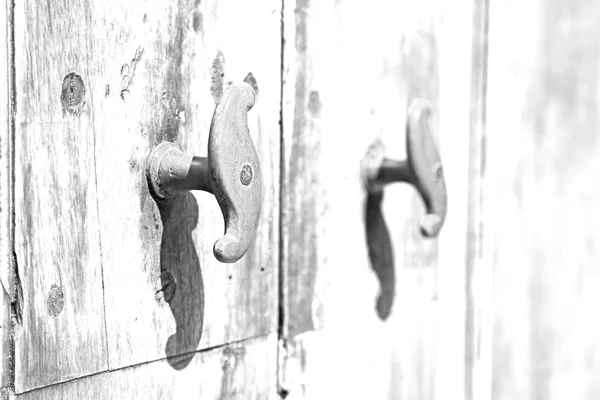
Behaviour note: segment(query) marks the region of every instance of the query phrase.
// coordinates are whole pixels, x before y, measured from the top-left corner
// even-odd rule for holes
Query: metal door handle
[[[251,86],[246,83],[232,84],[222,95],[216,106],[211,123],[208,144],[208,157],[189,156],[182,152],[176,144],[169,142],[163,142],[153,149],[148,157],[146,170],[149,188],[153,196],[160,201],[173,196],[182,191],[193,190],[204,190],[214,195],[221,209],[225,224],[224,236],[214,243],[213,253],[220,262],[231,263],[238,261],[247,251],[256,233],[261,210],[262,196],[262,182],[259,159],[248,129],[247,114],[254,104],[255,94]]]
[[[393,160],[385,157],[385,149],[379,140],[371,146],[362,161],[361,170],[363,182],[367,190],[371,192],[381,191],[384,185],[393,182],[406,182],[412,184],[419,192],[425,204],[427,214],[421,219],[420,226],[422,234],[427,237],[435,237],[439,232],[445,220],[447,209],[447,193],[441,160],[430,131],[429,122],[432,107],[429,101],[423,98],[417,98],[412,103],[408,111],[406,130],[406,138],[407,158],[403,160]]]

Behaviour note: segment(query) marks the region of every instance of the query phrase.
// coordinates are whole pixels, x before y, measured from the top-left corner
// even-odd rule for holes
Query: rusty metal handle
[[[417,98],[412,103],[408,111],[406,135],[407,158],[403,160],[394,160],[386,158],[384,148],[380,140],[376,142],[369,148],[366,156],[362,159],[361,172],[364,185],[368,191],[373,192],[381,191],[384,185],[393,182],[406,182],[414,185],[420,194],[426,206],[426,215],[421,219],[420,226],[422,234],[427,237],[433,237],[437,236],[445,220],[447,209],[447,193],[441,160],[434,141],[430,131],[429,120],[432,108],[429,101],[423,98]]]
[[[214,194],[223,214],[225,225],[224,236],[214,243],[213,253],[220,262],[231,263],[236,262],[246,253],[256,233],[261,210],[262,196],[262,182],[259,159],[248,129],[247,114],[254,104],[255,94],[251,86],[246,83],[232,84],[222,95],[218,102],[213,115],[208,142],[208,157],[187,156],[175,143],[163,142],[153,149],[147,159],[147,177],[150,190],[154,198],[160,201],[171,197],[182,191],[193,190],[203,190]]]

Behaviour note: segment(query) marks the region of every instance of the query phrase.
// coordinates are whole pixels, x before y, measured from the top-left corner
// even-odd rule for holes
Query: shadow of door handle
[[[231,263],[238,261],[247,251],[256,233],[261,210],[262,196],[262,180],[258,155],[249,133],[246,113],[254,106],[255,93],[248,83],[232,84],[222,95],[216,106],[211,123],[208,144],[208,157],[189,156],[182,152],[176,144],[169,142],[162,142],[152,150],[147,159],[146,170],[149,188],[153,197],[159,201],[167,199],[182,191],[195,190],[204,190],[214,195],[221,209],[225,224],[224,236],[214,243],[213,253],[220,262]]]
[[[423,98],[416,98],[408,109],[406,132],[407,159],[403,160],[393,160],[385,157],[385,150],[382,143],[378,140],[370,147],[361,164],[361,173],[364,186],[370,192],[382,191],[384,185],[393,182],[406,182],[412,184],[419,192],[426,206],[426,215],[421,219],[420,226],[422,234],[427,237],[433,237],[437,236],[445,220],[447,209],[447,193],[441,160],[430,131],[429,122],[432,107],[429,101]]]

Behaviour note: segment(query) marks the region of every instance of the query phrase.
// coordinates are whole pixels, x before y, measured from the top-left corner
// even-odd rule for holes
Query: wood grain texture
[[[486,229],[483,212],[483,191],[486,167],[485,147],[486,129],[486,114],[489,8],[489,0],[479,0],[474,3],[474,13],[472,51],[471,107],[471,130],[469,164],[469,188],[468,211],[466,292],[467,296],[465,360],[465,398],[469,400],[482,400],[489,399],[491,395],[491,347],[493,318],[490,311],[493,297],[493,264],[490,253],[485,247],[484,238],[489,239],[485,234]]]
[[[487,309],[494,317],[493,355],[491,391],[493,399],[600,399],[600,320],[596,315],[596,306],[600,301],[600,244],[598,232],[600,227],[599,188],[595,183],[600,169],[600,144],[598,133],[600,105],[600,4],[593,1],[493,2],[490,6],[488,93],[487,97],[486,172],[484,196],[485,223],[489,231],[494,270],[494,303]]]
[[[12,189],[13,169],[14,107],[13,102],[14,86],[13,82],[14,72],[14,48],[12,3],[5,0],[0,8],[0,29],[2,41],[0,45],[0,58],[2,62],[0,66],[0,78],[3,84],[0,100],[0,184],[2,195],[0,199],[0,219],[1,223],[0,246],[0,280],[5,291],[12,294],[13,285],[11,255],[12,251]]]
[[[281,385],[289,394],[288,398],[366,398],[397,399],[464,398],[464,339],[466,235],[470,106],[472,3],[437,1],[416,2],[383,0],[369,3],[347,0],[343,1],[287,1],[284,6],[284,88],[283,92],[284,158],[282,209],[284,300],[286,337]],[[432,127],[444,165],[449,198],[449,214],[439,240],[423,239],[418,228],[425,209],[413,187],[402,184],[387,186],[381,204],[381,216],[387,227],[391,248],[385,248],[386,236],[382,226],[365,228],[366,196],[359,179],[360,162],[370,144],[380,136],[391,158],[405,157],[404,134],[408,104],[419,94],[433,101]],[[381,265],[371,265],[367,245],[378,259]]]
[[[14,190],[12,183],[14,175],[14,47],[13,25],[14,23],[12,1],[3,1],[0,5],[0,29],[2,41],[0,45],[0,79],[2,85],[0,91],[0,280],[2,288],[0,297],[0,397],[5,400],[14,387],[14,346],[11,316],[11,305],[15,296],[13,252],[14,235],[13,212]]]
[[[276,391],[276,357],[277,339],[274,334],[197,353],[194,359],[185,370],[176,371],[164,360],[130,367],[111,372],[107,372],[15,396],[16,399],[31,400],[38,399],[45,400],[80,399],[94,398],[101,399],[121,399],[126,400],[138,398],[150,399],[188,399],[219,400],[223,399],[234,400],[259,400],[278,399]]]
[[[23,294],[23,327],[15,334],[15,388],[18,392],[105,370],[107,366],[106,340],[103,309],[102,271],[96,184],[93,97],[83,91],[79,79],[62,79],[73,69],[84,75],[84,84],[89,85],[87,56],[93,45],[93,38],[82,25],[91,18],[88,9],[74,8],[67,12],[68,2],[52,2],[55,8],[50,10],[33,2],[20,2],[15,7],[16,75],[17,105],[15,145],[15,252]]]
[[[23,329],[17,340],[17,392],[115,368],[166,358],[171,369],[185,369],[193,360],[195,350],[269,333],[276,330],[279,191],[280,2],[209,1],[141,2],[22,2],[17,6],[18,124],[16,188],[17,204],[17,255],[25,300]],[[206,156],[209,126],[215,103],[227,85],[247,79],[259,93],[249,117],[250,132],[258,151],[263,173],[263,201],[260,225],[252,248],[240,262],[229,266],[215,261],[211,248],[223,230],[222,216],[214,197],[206,193],[186,193],[159,207],[147,191],[144,164],[148,152],[163,139],[175,142],[190,154]]]
[[[276,331],[279,185],[280,3],[272,0],[253,4],[243,1],[181,1],[177,3],[116,2],[95,7],[94,15],[102,22],[102,44],[94,50],[99,69],[95,76],[94,92],[100,94],[97,102],[100,115],[96,117],[98,183],[110,368],[115,368],[167,357]],[[248,114],[250,133],[258,152],[263,178],[262,212],[255,241],[248,252],[239,262],[229,265],[218,263],[213,254],[213,243],[223,235],[223,217],[214,196],[203,192],[186,193],[160,206],[150,197],[146,182],[144,162],[152,147],[164,140],[174,141],[189,155],[207,156],[209,126],[217,99],[231,81],[240,82],[251,73],[258,92],[255,105]],[[172,367],[185,368],[191,357]],[[107,84],[111,89],[110,95],[104,95]]]

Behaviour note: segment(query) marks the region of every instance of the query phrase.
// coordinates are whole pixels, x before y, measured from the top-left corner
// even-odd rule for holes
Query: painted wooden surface
[[[170,369],[182,370],[193,362],[194,351],[276,331],[279,192],[280,12],[280,2],[211,1],[141,2],[18,2],[15,12],[17,93],[15,190],[16,236],[15,249],[23,291],[23,325],[16,337],[16,393],[99,372],[165,358]],[[210,122],[216,101],[230,82],[249,81],[258,92],[256,104],[249,114],[250,131],[257,148],[263,174],[263,204],[261,221],[253,247],[240,262],[227,266],[214,260],[212,245],[223,231],[222,215],[214,198],[206,193],[187,193],[159,207],[146,191],[144,160],[152,147],[164,140],[174,141],[190,154],[205,156]]]
[[[280,383],[289,398],[361,398],[398,399],[464,398],[465,284],[472,32],[473,2],[427,1],[315,1],[286,1],[284,6],[283,171],[282,222],[283,232],[282,298],[285,312],[283,359]],[[372,201],[366,211],[367,200],[359,179],[360,160],[374,139],[381,137],[391,158],[405,157],[404,134],[406,111],[414,96],[425,95],[433,104],[432,128],[443,159],[449,198],[449,214],[439,240],[422,239],[418,227],[425,208],[413,187],[399,184],[386,188],[382,202]],[[375,223],[368,232],[364,222],[367,212]]]
[[[465,400],[489,399],[490,393],[492,318],[489,311],[493,295],[493,264],[484,248],[485,227],[483,211],[483,192],[486,167],[485,146],[486,124],[486,103],[487,81],[489,2],[485,0],[476,0],[474,4],[474,12],[472,50],[471,109],[468,204],[467,232],[466,287],[467,302],[465,332],[466,336],[465,349]]]
[[[88,47],[87,34],[74,21],[85,21],[83,10],[77,8],[63,18],[49,19],[47,10],[34,4],[22,3],[15,8],[15,64],[19,66],[16,85],[17,107],[15,142],[15,251],[23,297],[22,326],[15,334],[15,384],[17,392],[108,369],[103,306],[101,252],[95,165],[94,117],[87,107],[91,106],[91,98],[84,107],[85,94],[76,75],[65,77],[66,73],[75,68],[87,77],[86,64],[79,64]],[[61,11],[50,10],[51,14],[62,15]],[[58,7],[67,3],[53,3]]]
[[[485,189],[484,194],[485,235],[490,237],[490,246],[486,246],[494,267],[493,304],[487,309],[493,316],[492,366],[491,399],[600,399],[600,320],[596,314],[596,306],[600,301],[600,209],[598,205],[600,190],[596,183],[600,165],[600,144],[598,132],[598,116],[600,112],[599,70],[600,4],[593,1],[554,0],[525,2],[511,1],[490,3]]]
[[[118,90],[101,100],[104,117],[99,119],[98,162],[101,224],[109,355],[109,366],[115,368],[192,351],[276,330],[279,184],[279,114],[280,6],[278,1],[262,2],[257,5],[242,1],[226,2],[207,2],[153,3],[154,7],[130,4],[122,14],[104,5],[97,13],[106,12],[106,26],[114,26],[106,45],[107,59],[116,59],[98,79],[98,91],[107,83],[116,88],[122,83],[122,70],[128,71],[130,83],[123,102]],[[173,140],[190,154],[206,156],[210,123],[216,101],[229,81],[243,81],[249,75],[258,92],[255,105],[248,114],[250,131],[258,151],[263,177],[262,213],[254,245],[241,261],[232,265],[221,264],[213,257],[213,243],[223,235],[223,219],[216,200],[208,193],[199,192],[183,195],[159,208],[148,194],[144,174],[144,160],[151,147],[163,140]],[[124,28],[130,37],[124,43],[119,35]],[[136,15],[135,20],[123,19],[127,14]],[[115,119],[120,129],[113,129]],[[184,368],[181,362],[173,368]]]
[[[14,232],[13,225],[13,191],[12,178],[13,174],[14,106],[14,71],[13,22],[13,13],[10,1],[3,1],[0,5],[0,58],[0,79],[1,83],[0,88],[0,281],[2,289],[0,296],[0,398],[7,399],[13,384],[13,359],[14,345],[12,333],[11,308],[15,295],[13,253]]]
[[[166,360],[129,367],[111,372],[107,372],[15,396],[16,399],[31,400],[37,399],[44,400],[83,399],[91,398],[104,399],[121,399],[126,400],[138,398],[151,399],[189,399],[218,400],[225,399],[258,400],[277,399],[276,384],[276,352],[277,338],[274,334],[268,336],[232,344],[198,353],[185,370],[174,370]]]

